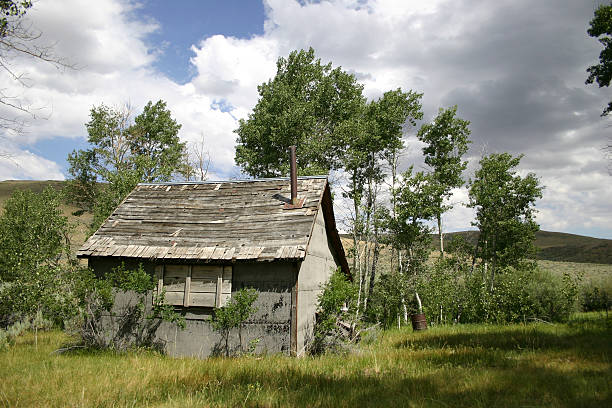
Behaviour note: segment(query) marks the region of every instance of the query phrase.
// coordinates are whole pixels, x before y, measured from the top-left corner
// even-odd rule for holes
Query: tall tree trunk
[[[365,235],[365,244],[364,257],[362,267],[364,269],[363,278],[363,310],[365,311],[367,305],[368,293],[368,289],[366,285],[368,283],[370,254],[371,227],[372,215],[372,180],[371,175],[368,179],[368,185],[366,201],[366,218],[364,227]]]
[[[442,223],[441,214],[437,214],[438,231],[440,247],[440,252],[441,258],[444,258],[444,244],[442,228]]]
[[[362,292],[362,274],[360,258],[360,251],[359,249],[361,238],[360,202],[361,198],[360,193],[361,189],[357,186],[357,173],[355,170],[352,175],[353,197],[354,225],[353,226],[353,272],[358,274],[359,278],[358,298],[357,301],[355,318],[357,320],[359,316]]]
[[[417,301],[418,307],[418,312],[421,313],[422,313],[422,303],[419,295],[417,291],[415,289],[415,296]]]
[[[391,155],[390,159],[391,175],[391,211],[392,219],[395,220],[396,219],[397,199],[397,195],[395,191],[396,187],[397,179],[397,174],[398,158],[396,150],[394,150]],[[394,267],[394,260],[399,258],[398,250],[396,245],[391,245],[391,271],[395,270]],[[399,264],[398,269],[399,271]]]
[[[377,195],[379,186],[376,183],[371,189],[371,201],[372,222],[374,237],[372,258],[369,276],[368,294],[364,303],[364,310],[367,310],[368,303],[373,293],[375,285],[376,274],[380,251],[379,238],[379,222],[377,212]]]
[[[407,323],[408,321],[408,312],[404,294],[402,290],[401,296],[401,300],[403,311],[404,322]],[[403,276],[403,271],[402,254],[401,250],[398,250],[398,263],[400,276]]]
[[[373,293],[375,285],[376,274],[377,268],[377,264],[379,257],[380,252],[380,248],[378,240],[378,228],[375,224],[374,241],[374,245],[372,263],[370,275],[369,290],[369,295],[370,297]],[[367,300],[366,298],[366,311],[367,309]]]
[[[490,292],[492,293],[494,289],[494,285],[497,259],[496,248],[495,235],[493,235],[492,246],[493,251],[493,255],[491,265],[491,277]]]

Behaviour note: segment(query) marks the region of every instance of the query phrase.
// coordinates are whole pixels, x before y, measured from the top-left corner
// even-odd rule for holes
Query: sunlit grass
[[[37,348],[31,334],[21,337],[15,346],[0,354],[0,406],[96,406],[107,407],[130,406],[181,407],[210,406],[415,406],[612,406],[612,372],[610,358],[612,347],[612,322],[600,314],[582,314],[567,324],[538,324],[505,326],[467,325],[434,328],[415,334],[409,328],[385,332],[376,343],[360,348],[350,355],[314,357],[296,359],[283,356],[248,357],[233,359],[175,359],[145,351],[120,353],[78,350],[62,354],[52,353],[70,340],[61,332],[40,333]]]

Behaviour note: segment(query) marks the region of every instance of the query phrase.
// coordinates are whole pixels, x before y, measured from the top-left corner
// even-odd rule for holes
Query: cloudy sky
[[[586,67],[596,62],[601,46],[585,32],[599,0],[500,0],[496,2],[472,0],[361,0],[305,1],[283,0],[220,0],[171,2],[160,0],[62,0],[60,8],[54,0],[37,0],[27,16],[42,35],[40,41],[54,45],[54,51],[78,68],[65,70],[29,59],[10,59],[12,71],[24,74],[28,87],[20,87],[4,73],[0,74],[1,91],[19,98],[35,114],[20,134],[0,129],[0,179],[65,179],[68,152],[87,146],[85,126],[91,107],[102,103],[119,106],[129,101],[139,113],[148,100],[164,99],[181,126],[181,139],[196,142],[203,134],[212,158],[211,177],[217,179],[240,176],[233,162],[237,120],[246,117],[257,101],[257,85],[274,76],[276,59],[293,50],[312,46],[320,58],[355,74],[369,98],[376,98],[389,89],[403,88],[423,92],[425,121],[433,119],[439,107],[458,105],[458,116],[471,121],[473,143],[469,154],[472,173],[481,154],[497,152],[525,153],[520,172],[536,172],[546,189],[538,205],[541,229],[612,238],[612,180],[602,148],[611,137],[610,122],[598,116],[611,97],[610,90],[584,85]],[[466,190],[458,190],[452,200],[458,205],[444,220],[451,230],[467,229],[473,213],[460,205],[467,200]],[[406,133],[407,150],[402,166],[422,163],[414,128]],[[17,113],[0,109],[4,117],[17,118]]]

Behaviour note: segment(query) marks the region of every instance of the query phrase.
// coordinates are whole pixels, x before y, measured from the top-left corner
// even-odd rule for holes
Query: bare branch
[[[200,181],[205,181],[207,178],[208,170],[211,162],[210,157],[209,151],[205,149],[205,138],[204,133],[201,133],[201,138],[199,142],[192,143],[191,147],[191,151],[195,159],[194,167],[199,171],[199,175]]]
[[[19,86],[28,89],[31,85],[26,74],[18,71],[11,62],[18,61],[23,58],[42,61],[50,64],[59,69],[77,69],[76,65],[71,63],[66,59],[59,56],[54,53],[55,44],[41,44],[42,32],[34,28],[33,23],[23,17],[31,4],[14,6],[14,4],[3,4],[2,11],[0,38],[0,73],[3,72]],[[0,105],[7,107],[9,111],[12,110],[29,116],[33,119],[38,118],[34,111],[42,109],[23,104],[17,96],[8,95],[3,88],[0,92]],[[0,113],[0,128],[14,131],[20,134],[25,123],[24,119],[15,119],[7,118],[5,113]]]

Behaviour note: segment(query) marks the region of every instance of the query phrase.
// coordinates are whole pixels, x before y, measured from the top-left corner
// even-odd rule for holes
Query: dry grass
[[[612,283],[612,264],[581,263],[573,262],[564,262],[540,260],[539,259],[538,264],[542,269],[561,275],[567,273],[581,277],[584,284],[600,284],[606,282]]]
[[[611,406],[612,402],[612,321],[597,313],[578,317],[568,324],[545,324],[502,326],[467,325],[435,328],[422,333],[414,333],[409,329],[385,332],[376,343],[362,347],[350,355],[295,359],[283,356],[249,357],[234,359],[174,359],[145,351],[120,354],[109,352],[81,351],[58,355],[51,353],[69,340],[60,332],[51,332],[40,336],[37,349],[30,334],[20,338],[18,344],[0,355],[0,406],[88,406],[105,407],[132,406],[171,407],[220,406],[326,406],[334,407],[387,406],[458,406],[507,407],[528,406]]]

